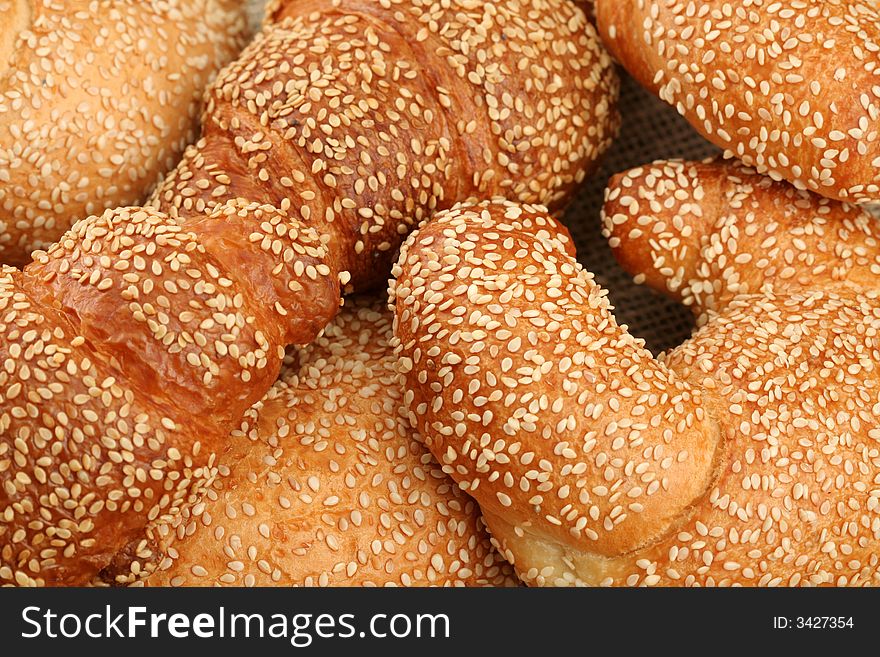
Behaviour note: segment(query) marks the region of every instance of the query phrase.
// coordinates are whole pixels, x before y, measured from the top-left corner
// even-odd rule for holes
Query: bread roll
[[[361,299],[347,306],[314,345],[292,352],[278,384],[251,410],[244,427],[230,442],[232,468],[224,468],[204,499],[171,523],[153,529],[154,545],[146,541],[134,551],[147,558],[116,578],[118,582],[137,580],[158,566],[146,585],[349,586],[505,585],[517,582],[510,568],[492,548],[477,506],[442,471],[421,443],[403,413],[401,383],[390,346],[391,317],[383,303]]]
[[[880,17],[876,0],[756,0],[749,2],[718,0],[687,2],[668,0],[597,0],[596,9],[599,28],[607,47],[639,82],[675,107],[699,132],[734,157],[770,176],[833,199],[862,203],[880,201],[880,68]]]
[[[0,263],[23,265],[33,249],[47,247],[77,220],[108,208],[140,202],[159,176],[174,165],[187,144],[195,138],[202,91],[215,72],[236,54],[247,36],[243,2],[227,0],[0,0]]]
[[[403,247],[391,289],[395,310],[395,340],[410,418],[446,471],[479,502],[492,535],[524,581],[533,585],[682,586],[877,585],[880,581],[880,449],[880,300],[875,279],[880,269],[880,227],[857,210],[739,168],[687,164],[645,167],[613,181],[607,211],[616,249],[636,249],[623,263],[662,289],[684,269],[684,282],[717,291],[694,337],[658,359],[615,320],[607,294],[574,258],[568,233],[542,209],[500,203],[460,206],[427,222]],[[640,256],[649,247],[664,259]]]
[[[596,32],[569,0],[452,0],[276,0],[269,5],[263,31],[217,79],[208,92],[202,136],[156,190],[148,203],[182,221],[239,196],[278,207],[286,200],[307,225],[320,225],[340,266],[350,274],[350,290],[384,286],[402,236],[435,211],[467,199],[498,196],[548,205],[554,211],[563,209],[610,145],[620,123],[616,105],[620,85],[614,66]]]
[[[604,232],[620,264],[635,275],[637,283],[644,283],[690,306],[702,324],[709,313],[724,308],[734,297],[760,293],[767,285],[776,290],[809,284],[818,277],[824,288],[842,284],[868,290],[875,287],[880,268],[874,257],[878,244],[877,220],[859,206],[835,201],[797,189],[784,182],[776,182],[739,163],[711,159],[703,162],[661,161],[616,174],[609,182],[604,210]]]

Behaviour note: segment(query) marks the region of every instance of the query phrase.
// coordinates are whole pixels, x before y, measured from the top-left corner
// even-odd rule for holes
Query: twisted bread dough
[[[202,140],[187,151],[181,164],[156,192],[150,204],[176,217],[188,217],[235,197],[277,205],[289,199],[292,215],[330,236],[329,246],[341,269],[350,273],[352,290],[384,284],[401,237],[432,213],[460,201],[498,196],[560,208],[595,165],[617,128],[616,100],[619,86],[612,63],[583,15],[566,0],[443,3],[435,0],[300,0],[274,2],[267,9],[268,26],[235,62],[222,71],[208,93]]]
[[[286,214],[269,206],[227,203],[187,227],[169,221],[166,216],[139,209],[115,210],[79,223],[60,242],[22,272],[5,267],[0,275],[0,350],[2,393],[0,472],[3,476],[0,577],[27,586],[37,576],[63,585],[79,582],[105,565],[113,554],[151,522],[165,520],[199,498],[203,485],[216,474],[216,456],[242,415],[276,379],[286,344],[310,341],[338,308],[339,286],[327,263],[327,250],[316,233],[291,221]],[[275,271],[278,262],[290,265]]]

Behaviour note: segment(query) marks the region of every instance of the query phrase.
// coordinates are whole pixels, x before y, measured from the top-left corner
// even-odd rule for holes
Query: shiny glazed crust
[[[516,585],[511,567],[493,550],[476,504],[447,477],[420,442],[402,410],[402,389],[391,346],[391,316],[382,303],[365,299],[351,302],[313,345],[292,352],[278,382],[246,418],[245,425],[231,443],[233,467],[224,469],[202,501],[176,518],[172,524],[155,529],[158,570],[146,580],[146,585],[201,586],[207,585],[248,586],[457,586]],[[136,569],[138,577],[150,571],[150,563]]]

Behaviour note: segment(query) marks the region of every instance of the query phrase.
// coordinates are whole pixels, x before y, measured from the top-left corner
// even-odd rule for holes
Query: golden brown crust
[[[270,5],[266,28],[234,64],[224,70],[209,91],[202,140],[156,192],[151,203],[174,215],[187,215],[236,195],[273,204],[286,197],[303,220],[331,236],[330,245],[354,245],[337,253],[342,268],[351,274],[354,289],[383,284],[397,246],[408,230],[434,212],[466,199],[502,195],[516,200],[561,206],[595,165],[617,128],[616,101],[619,81],[594,29],[567,0],[444,3],[431,0],[301,0]]]
[[[702,325],[690,340],[658,360],[638,354],[637,343],[617,327],[602,293],[575,281],[591,281],[553,233],[549,218],[535,210],[528,249],[487,210],[481,218],[466,209],[435,219],[410,238],[395,272],[396,334],[410,411],[434,454],[481,505],[492,534],[524,582],[540,585],[876,585],[880,580],[880,525],[875,482],[880,465],[875,444],[880,435],[880,301],[874,280],[880,268],[878,229],[861,211],[771,182],[747,169],[715,163],[659,163],[614,179],[605,216],[612,243],[632,273],[699,305]],[[651,473],[649,458],[669,458],[696,480],[663,477],[657,499],[669,520],[658,527],[654,515],[627,507],[646,498],[627,494]],[[533,450],[540,458],[528,485],[547,482],[539,507],[510,490],[523,480],[508,476],[512,464]],[[614,493],[626,536],[646,539],[624,542],[603,527],[603,516],[588,514],[594,495]],[[485,431],[524,401],[532,414],[500,441],[501,430]],[[656,391],[636,404],[622,374],[652,382]],[[528,326],[517,315],[517,282],[532,294]],[[586,441],[578,420],[598,408],[593,425],[602,442]],[[553,403],[564,393],[578,393],[566,407],[575,423],[561,422]],[[560,505],[557,532],[546,531],[545,502]],[[697,443],[681,463],[670,447],[692,436]],[[576,320],[585,328],[576,348],[565,330]],[[559,379],[573,370],[584,382],[581,390]],[[508,382],[498,374],[512,357],[516,366]],[[509,354],[511,341],[529,349],[518,356]],[[573,490],[584,491],[585,499],[572,498]],[[465,398],[455,392],[474,387]]]
[[[880,240],[876,220],[866,211],[854,205],[832,201],[773,180],[741,165],[711,160],[704,162],[661,161],[615,175],[609,183],[603,214],[605,235],[622,266],[636,275],[638,281],[679,299],[699,314],[722,308],[738,295],[758,293],[768,285],[778,290],[810,287],[872,289],[880,271],[876,255]]]
[[[242,415],[276,379],[285,344],[310,341],[336,312],[340,286],[330,274],[327,252],[319,236],[272,207],[230,202],[183,227],[159,212],[122,208],[81,222],[23,272],[5,267],[0,280],[0,360],[5,364],[0,372],[0,474],[4,483],[0,496],[0,580],[7,584],[73,584],[87,582],[120,548],[143,532],[145,522],[171,516],[196,499],[217,468],[216,456]]]
[[[244,429],[233,437],[225,462],[235,463],[218,477],[202,502],[154,531],[158,568],[145,582],[148,586],[244,585],[249,586],[400,586],[511,585],[517,582],[510,568],[492,548],[477,507],[443,472],[419,441],[402,409],[402,392],[391,347],[391,315],[375,301],[361,300],[348,305],[313,345],[294,352],[278,383],[247,417]],[[150,563],[134,569],[141,578],[156,565]],[[117,582],[136,577],[131,570]]]
[[[28,0],[0,0],[0,26],[3,26],[0,30],[0,76],[5,75],[12,62],[13,54],[18,37],[25,30],[29,28],[32,23],[32,2]]]
[[[243,5],[235,0],[115,0],[111,2],[72,0],[61,4],[47,0],[1,0],[0,5],[0,197],[0,263],[21,265],[28,261],[31,250],[48,247],[76,221],[109,208],[140,202],[159,177],[174,165],[187,144],[193,140],[203,91],[213,75],[240,50],[247,34]]]
[[[880,134],[875,127],[880,116],[880,74],[876,54],[880,48],[880,18],[876,3],[865,0],[760,0],[744,5],[726,0],[712,0],[698,3],[664,0],[598,0],[597,5],[598,25],[607,46],[634,77],[676,108],[702,134],[735,157],[778,180],[785,179],[797,186],[834,199],[856,202],[880,201]]]
[[[609,60],[581,14],[565,0],[483,2],[406,0],[348,3],[329,1],[289,4],[293,16],[280,16],[209,88],[203,136],[157,191],[148,209],[123,209],[83,221],[24,273],[6,269],[0,292],[0,362],[7,363],[0,373],[0,581],[29,584],[86,583],[122,548],[127,554],[113,568],[146,549],[143,531],[149,520],[167,521],[192,501],[213,471],[219,449],[244,412],[267,392],[278,373],[284,345],[309,343],[337,311],[341,286],[365,287],[386,277],[385,265],[409,228],[439,208],[477,193],[504,191],[521,198],[561,204],[608,144],[615,125],[616,80]],[[67,435],[99,436],[113,431],[111,445],[67,439]],[[85,517],[95,503],[104,514],[71,526],[68,516]],[[165,458],[170,446],[193,463]],[[163,433],[154,440],[139,437],[140,430]]]
[[[635,550],[663,535],[709,484],[719,429],[706,414],[701,393],[686,384],[615,323],[605,293],[575,261],[567,234],[543,209],[497,202],[458,207],[435,218],[409,239],[402,250],[391,287],[400,370],[404,373],[410,419],[425,437],[425,443],[461,487],[479,501],[493,529],[491,517],[502,516],[521,534],[604,556]],[[522,572],[528,582],[537,579]]]

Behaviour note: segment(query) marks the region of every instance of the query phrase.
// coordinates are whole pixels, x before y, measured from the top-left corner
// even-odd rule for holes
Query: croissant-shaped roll
[[[876,443],[880,435],[880,298],[867,272],[880,268],[880,231],[856,212],[747,172],[718,165],[656,165],[615,181],[609,194],[612,238],[630,271],[682,296],[680,282],[704,277],[703,287],[715,290],[702,325],[688,341],[658,360],[615,322],[605,294],[575,260],[566,231],[540,209],[504,204],[461,206],[432,219],[403,246],[391,290],[396,314],[394,332],[411,420],[443,467],[480,505],[493,536],[524,582],[539,585],[877,585],[880,568],[880,513],[875,484],[880,467]]]
[[[56,245],[22,272],[5,267],[0,278],[0,360],[5,364],[0,372],[0,473],[3,479],[0,577],[23,585],[46,582],[71,585],[91,576],[148,522],[173,514],[197,498],[204,483],[215,474],[217,453],[242,415],[276,379],[286,344],[309,341],[334,315],[339,301],[339,283],[330,276],[326,248],[314,230],[302,228],[272,207],[228,203],[185,228],[162,214],[139,209],[121,209],[81,222]]]
[[[153,545],[140,546],[137,552],[151,558],[116,581],[140,579],[151,572],[146,585],[351,586],[500,585],[517,583],[511,569],[492,548],[477,506],[443,472],[416,437],[402,410],[402,389],[390,345],[392,316],[375,301],[359,300],[341,313],[314,345],[295,351],[270,393],[249,412],[241,434],[230,441],[232,467],[223,469],[201,503],[185,510],[170,523],[155,529]]]
[[[311,342],[337,311],[341,286],[365,287],[385,278],[390,258],[412,224],[457,201],[488,192],[561,206],[609,142],[616,123],[614,104],[617,84],[611,64],[581,12],[568,1],[415,0],[360,1],[314,0],[274,4],[264,32],[209,88],[202,137],[160,187],[148,209],[124,209],[82,222],[23,272],[3,270],[0,301],[0,582],[24,584],[79,584],[91,581],[119,550],[142,540],[146,525],[159,526],[197,498],[217,467],[217,454],[246,411],[269,390],[280,369],[284,346]]]
[[[732,156],[770,176],[834,199],[855,202],[880,201],[880,93],[877,54],[880,49],[880,15],[877,3],[860,0],[768,0],[745,3],[716,0],[677,2],[666,0],[596,0],[598,26],[609,49],[640,83],[674,106],[701,133]]]
[[[592,28],[569,0],[482,2],[419,0],[302,0],[276,2],[267,9],[269,25],[236,62],[224,69],[208,93],[201,141],[188,150],[182,163],[157,190],[150,204],[183,218],[237,196],[275,205],[288,198],[294,215],[330,236],[329,247],[356,289],[384,283],[400,238],[431,213],[462,200],[496,195],[559,207],[590,171],[617,129],[616,99],[619,87],[613,66]]]

